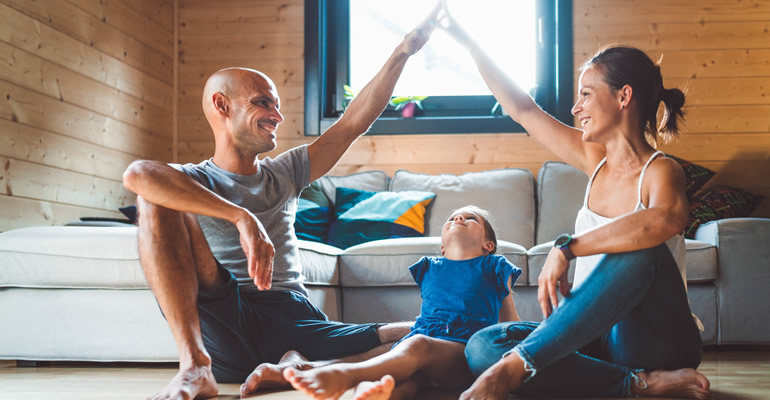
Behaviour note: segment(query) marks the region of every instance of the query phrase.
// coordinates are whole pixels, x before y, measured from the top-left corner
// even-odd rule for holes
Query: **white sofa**
[[[368,190],[428,190],[438,194],[426,213],[426,237],[375,241],[344,249],[301,240],[300,255],[312,300],[333,319],[349,322],[382,322],[412,320],[419,312],[420,294],[406,268],[424,255],[438,255],[440,247],[440,227],[451,210],[471,203],[491,211],[497,230],[500,253],[524,270],[515,287],[515,300],[522,319],[541,320],[536,300],[537,278],[553,240],[558,234],[573,231],[575,215],[582,202],[587,176],[563,163],[545,162],[536,181],[528,170],[507,169],[460,175],[427,175],[398,171],[392,179],[382,172],[368,172],[342,177],[323,177],[320,185],[332,202],[336,186]],[[113,361],[176,361],[177,355],[173,339],[142,274],[138,258],[135,227],[91,227],[67,226],[26,228],[0,233],[0,359],[14,359],[25,365],[39,361],[62,360]],[[770,279],[770,219],[746,218],[715,221],[699,227],[696,240],[687,240],[689,295],[693,311],[704,322],[702,337],[705,344],[770,344],[770,306],[765,300]]]

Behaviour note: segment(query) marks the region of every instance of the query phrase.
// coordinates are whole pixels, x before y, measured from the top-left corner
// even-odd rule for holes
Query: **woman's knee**
[[[509,351],[528,336],[537,326],[537,323],[529,322],[508,322],[494,325],[483,329],[475,333],[469,340],[465,349],[465,355],[472,373],[476,376],[478,376],[495,363],[500,360],[505,353]]]

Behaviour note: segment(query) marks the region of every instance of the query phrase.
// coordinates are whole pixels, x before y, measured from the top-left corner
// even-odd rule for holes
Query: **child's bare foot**
[[[162,391],[149,398],[155,400],[163,399],[166,400],[191,400],[195,398],[207,398],[216,396],[218,393],[218,386],[209,365],[204,366],[194,366],[182,368]]]
[[[361,382],[356,388],[354,395],[354,400],[388,400],[395,386],[395,379],[390,375],[386,375],[377,381],[371,381]]]
[[[284,378],[297,390],[316,400],[338,399],[348,390],[355,386],[356,383],[349,374],[333,365],[325,367],[301,371],[290,367],[285,369],[283,373]]]
[[[245,382],[240,389],[241,395],[246,395],[254,392],[261,388],[270,387],[287,387],[291,385],[283,378],[283,370],[289,367],[299,370],[306,370],[314,367],[314,365],[298,352],[291,350],[283,355],[278,364],[263,363],[256,367],[254,371],[248,376]]]
[[[646,388],[640,388],[638,382],[632,386],[632,392],[637,395],[663,397],[681,397],[697,399],[707,399],[710,395],[710,383],[706,377],[695,370],[687,368],[672,371],[662,370],[658,370],[646,373],[642,372],[637,374],[646,384]]]

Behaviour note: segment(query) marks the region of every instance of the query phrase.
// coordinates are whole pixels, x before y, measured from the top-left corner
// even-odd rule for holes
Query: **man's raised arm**
[[[408,58],[420,50],[428,40],[435,26],[441,7],[440,2],[425,20],[412,31],[406,35],[382,68],[351,102],[343,116],[316,140],[308,148],[311,170],[311,181],[318,179],[330,170],[358,137],[366,132],[383,111],[391,97],[394,89]]]

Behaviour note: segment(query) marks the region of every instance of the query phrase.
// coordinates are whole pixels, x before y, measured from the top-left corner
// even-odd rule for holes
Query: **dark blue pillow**
[[[326,196],[321,189],[317,180],[303,190],[298,201],[298,207],[294,226],[297,238],[305,240],[326,243],[330,226],[334,219],[334,215],[330,200]]]
[[[336,192],[336,219],[330,228],[328,242],[329,244],[342,249],[370,241],[392,238],[411,237],[418,237],[424,235],[424,216],[428,205],[436,196],[433,192],[412,191],[392,192],[388,191],[378,192],[373,192],[337,187]]]

